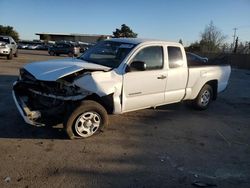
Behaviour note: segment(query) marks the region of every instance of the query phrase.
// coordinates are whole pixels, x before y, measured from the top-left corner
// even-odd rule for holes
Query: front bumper
[[[12,95],[15,103],[20,114],[23,118],[25,122],[31,125],[39,127],[44,126],[46,125],[42,123],[40,123],[35,121],[35,119],[37,119],[41,117],[41,113],[38,111],[31,111],[25,103],[23,99],[17,95],[16,94],[14,88],[12,91]],[[17,82],[16,81],[13,85],[13,87],[15,86]]]
[[[5,56],[10,54],[10,49],[8,48],[1,48],[0,46],[0,54],[1,56]]]

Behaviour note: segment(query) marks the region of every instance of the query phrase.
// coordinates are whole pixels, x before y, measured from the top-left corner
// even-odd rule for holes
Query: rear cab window
[[[182,67],[182,64],[177,62],[181,62],[182,61],[183,63],[183,55],[180,47],[174,46],[168,46],[167,48],[168,54],[168,58],[169,68],[175,68]]]

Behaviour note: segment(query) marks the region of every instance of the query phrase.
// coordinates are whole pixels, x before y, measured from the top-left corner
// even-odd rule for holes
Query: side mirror
[[[12,42],[10,43],[14,45],[16,43]]]
[[[146,66],[145,62],[139,61],[134,61],[129,65],[127,66],[126,71],[127,72],[138,71],[142,71],[146,70]]]

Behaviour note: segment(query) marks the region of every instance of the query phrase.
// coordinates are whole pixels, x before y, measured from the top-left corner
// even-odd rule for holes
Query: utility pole
[[[238,28],[234,27],[236,28],[233,28],[234,32],[233,39],[232,49],[233,49],[235,45],[236,33],[236,32]]]
[[[239,38],[237,37],[235,42],[235,46],[233,52],[233,53],[237,53],[238,43]]]

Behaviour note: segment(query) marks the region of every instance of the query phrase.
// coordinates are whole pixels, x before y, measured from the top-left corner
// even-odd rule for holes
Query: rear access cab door
[[[180,102],[184,97],[186,93],[186,89],[188,80],[188,71],[185,52],[183,47],[179,45],[175,45],[171,44],[172,45],[166,45],[165,48],[165,52],[167,60],[167,68],[168,76],[166,85],[165,96],[164,95],[165,101],[164,99],[165,104]]]

